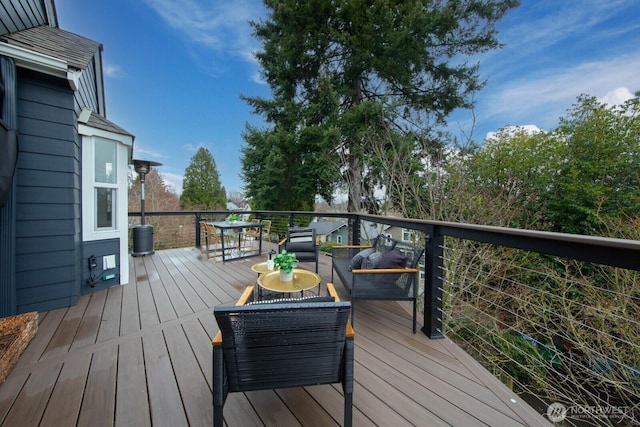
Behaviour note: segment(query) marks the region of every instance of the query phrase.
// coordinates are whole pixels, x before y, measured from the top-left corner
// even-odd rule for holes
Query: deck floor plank
[[[75,353],[71,354],[63,366],[40,425],[42,427],[48,427],[71,426],[76,425],[83,399],[86,382],[91,362],[91,353]]]
[[[150,427],[151,423],[149,401],[147,391],[146,377],[142,342],[140,338],[123,341],[119,347],[116,406],[115,425],[124,426],[129,425],[139,427]]]
[[[143,336],[143,345],[148,388],[152,420],[152,425],[171,426],[184,426],[188,424],[185,412],[170,360],[163,333],[156,331]]]
[[[140,308],[138,302],[138,291],[139,287],[136,280],[137,275],[135,262],[131,262],[129,272],[129,281],[128,285],[122,286],[122,300],[120,326],[119,335],[124,336],[139,331],[141,327],[140,322]]]
[[[81,409],[78,419],[78,425],[83,426],[113,426],[115,412],[117,368],[118,350],[118,346],[110,346],[100,351],[94,352],[92,356],[90,368]]]
[[[213,424],[212,391],[203,372],[200,368],[198,361],[193,352],[181,325],[175,325],[165,329],[164,334],[172,364],[177,380],[187,417],[190,425],[199,426],[197,425],[208,426]]]
[[[40,317],[46,317],[46,321],[40,321],[36,335],[29,344],[16,363],[16,367],[18,367],[37,362],[45,351],[49,344],[53,336],[66,315],[68,308],[61,308],[47,312],[45,316],[40,315]]]
[[[160,320],[149,281],[146,277],[146,266],[143,264],[136,268],[145,270],[144,271],[143,279],[137,283],[139,314],[141,330],[155,326],[160,324]]]
[[[198,426],[211,424],[212,354],[210,340],[219,331],[212,310],[217,305],[234,303],[246,286],[255,284],[257,276],[250,268],[254,263],[266,260],[267,256],[215,263],[194,247],[159,251],[143,257],[130,257],[130,284],[81,296],[78,306],[41,313],[38,332],[0,388],[0,426],[107,425],[119,427],[134,426]],[[421,332],[412,334],[410,314],[405,305],[387,301],[358,301],[356,309],[355,368],[353,419],[356,426],[461,425],[507,425],[548,426],[546,419],[526,404],[455,344],[446,339],[430,340]],[[344,401],[340,384],[229,394],[224,409],[227,426],[309,426],[342,425]],[[331,277],[331,258],[322,256],[319,263],[323,293]],[[349,300],[346,291],[336,278],[336,287],[342,299]]]
[[[102,292],[97,292],[90,295],[90,299],[86,310],[83,317],[76,337],[71,346],[72,350],[84,347],[95,343],[97,339],[99,329],[101,325],[107,294],[106,290]]]
[[[177,287],[184,296],[185,302],[189,308],[190,312],[196,312],[201,311],[207,308],[207,306],[192,286],[189,280],[185,277],[183,273],[173,261],[166,252],[161,252],[159,255],[166,266],[168,274],[178,283]]]
[[[151,257],[145,257],[145,264],[149,278],[149,287],[152,293],[160,323],[163,323],[177,318],[178,316],[160,276]],[[157,259],[157,256],[152,258]]]
[[[10,374],[5,381],[0,387],[0,425],[7,425],[3,422],[12,408],[20,392],[29,378],[31,372],[25,371],[20,372],[15,371]]]
[[[288,388],[286,389],[277,390],[277,393],[298,421],[303,426],[310,426],[314,425],[323,426],[338,426],[336,419],[340,421],[340,425],[342,425],[343,417],[343,412],[342,410],[331,413],[327,411],[328,408],[321,407],[313,397],[302,389],[296,388]],[[320,385],[315,387],[320,389],[318,393],[335,393],[340,394],[330,385]]]
[[[207,275],[196,268],[196,267],[186,255],[183,251],[174,250],[171,257],[172,260],[184,277],[194,291],[203,302],[206,307],[213,307],[221,302],[209,286],[205,286],[209,278]]]
[[[113,286],[107,290],[107,295],[102,316],[97,338],[97,343],[118,337],[120,333],[122,313],[122,300],[124,291],[123,286]]]
[[[212,349],[211,344],[212,336],[209,335],[200,320],[207,317],[211,322],[213,317],[209,315],[205,315],[196,321],[186,322],[182,325],[186,336],[197,361],[199,369],[202,372],[210,390],[212,391],[213,385]],[[217,325],[215,329],[208,329],[211,331],[217,331]]]
[[[187,287],[183,281],[179,287],[177,280],[179,276],[170,273],[164,260],[159,254],[157,257],[153,257],[154,265],[157,272],[160,277],[160,282],[163,287],[167,297],[175,313],[176,317],[182,317],[194,312],[194,311],[187,301],[181,289]]]
[[[3,426],[35,426],[39,425],[58,377],[63,364],[59,363],[49,369],[41,370],[32,373],[24,384],[11,408],[11,410],[3,421]]]
[[[332,385],[336,392],[334,393],[327,393],[323,388],[313,386],[304,388],[318,403],[323,408],[329,413],[333,415],[334,419],[341,425],[344,418],[344,401],[342,393],[342,388],[341,384]],[[353,425],[360,427],[368,427],[377,426],[373,422],[360,411],[357,406],[352,406],[352,417]],[[355,386],[354,393],[357,393],[357,383]]]
[[[66,312],[59,326],[52,337],[43,353],[43,357],[49,357],[68,352],[78,332],[89,301],[87,298],[81,298],[77,305],[70,307]]]
[[[228,397],[223,409],[224,419],[228,427],[236,426],[249,427],[264,427],[265,425],[261,419],[253,406],[245,394],[246,393],[231,393]]]
[[[275,390],[262,390],[258,391],[244,392],[259,415],[263,423],[267,426],[282,426],[290,427],[302,425],[290,411],[278,395]]]

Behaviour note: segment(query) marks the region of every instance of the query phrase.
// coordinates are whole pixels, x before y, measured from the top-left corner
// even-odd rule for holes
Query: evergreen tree
[[[225,190],[220,183],[219,176],[214,160],[210,152],[205,147],[200,147],[196,153],[191,159],[190,164],[186,167],[183,183],[183,190],[180,200],[181,206],[185,209],[224,209],[226,206],[226,195]]]
[[[273,100],[250,96],[244,99],[272,126],[266,129],[248,128],[244,136],[247,143],[242,158],[247,193],[259,204],[261,200],[275,208],[288,209],[297,207],[290,204],[311,204],[317,194],[329,201],[336,185],[347,184],[349,196],[348,210],[360,212],[364,200],[371,200],[374,187],[390,181],[389,177],[381,176],[385,168],[376,167],[369,145],[381,146],[407,142],[410,134],[416,159],[427,156],[435,138],[433,132],[455,108],[472,107],[472,94],[483,86],[476,64],[466,63],[465,58],[497,47],[495,24],[510,9],[518,4],[518,0],[467,0],[454,2],[375,0],[264,0],[271,14],[265,22],[253,23],[256,37],[263,43],[263,50],[257,54],[265,79],[272,89]]]

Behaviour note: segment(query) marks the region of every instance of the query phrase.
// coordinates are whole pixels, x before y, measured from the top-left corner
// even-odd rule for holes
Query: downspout
[[[0,55],[0,85],[2,89],[0,97],[0,318],[16,314],[15,249],[15,228],[16,208],[15,204],[16,184],[14,178],[16,168],[18,152],[17,121],[17,81],[15,64],[12,58]]]

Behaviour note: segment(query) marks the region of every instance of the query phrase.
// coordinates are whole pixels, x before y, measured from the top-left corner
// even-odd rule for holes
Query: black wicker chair
[[[223,407],[229,392],[238,392],[336,383],[341,382],[344,393],[344,426],[352,426],[353,365],[354,359],[354,332],[348,320],[351,307],[350,302],[340,302],[333,285],[328,283],[329,293],[334,296],[335,302],[309,302],[304,299],[293,301],[244,304],[253,294],[253,286],[248,286],[236,306],[220,306],[213,309],[220,330],[213,341],[213,382],[214,426],[223,426]]]
[[[280,252],[283,248],[288,252],[292,252],[296,254],[296,258],[301,262],[315,262],[315,272],[318,273],[318,261],[319,253],[316,232],[314,228],[288,228],[287,235],[281,242],[280,240],[278,249]]]

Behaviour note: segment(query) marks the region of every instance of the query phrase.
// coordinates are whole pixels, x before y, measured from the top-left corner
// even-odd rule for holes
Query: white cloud
[[[144,0],[166,23],[193,43],[215,51],[229,51],[236,55],[245,56],[253,50],[257,42],[252,38],[252,30],[248,23],[249,20],[258,20],[264,10],[260,2],[252,0],[217,1],[189,0]]]
[[[626,87],[619,87],[607,93],[604,97],[600,98],[600,101],[609,105],[618,105],[622,104],[628,100],[634,98],[634,94]]]
[[[136,142],[134,145],[134,149],[133,158],[135,159],[154,160],[158,160],[169,157],[168,156],[157,151],[150,150],[141,145],[140,143]]]
[[[184,177],[183,175],[167,172],[161,172],[160,175],[163,180],[164,184],[170,189],[170,191],[180,196],[182,192],[182,186]]]
[[[110,64],[106,64],[103,68],[104,72],[107,77],[114,78],[118,78],[122,77],[122,72],[120,67],[116,65]]]
[[[605,60],[581,63],[569,68],[557,69],[539,73],[533,73],[495,88],[486,90],[484,103],[482,120],[500,121],[508,116],[510,123],[526,121],[534,121],[545,127],[551,127],[575,102],[579,95],[584,94],[594,96],[625,97],[624,91],[612,88],[640,87],[640,76],[637,72],[640,67],[640,53]]]
[[[528,125],[523,125],[507,126],[503,128],[498,132],[488,132],[485,139],[493,139],[497,137],[499,132],[500,133],[511,135],[515,135],[518,132],[524,132],[529,135],[533,135],[537,133],[544,132],[544,130],[533,124]]]

